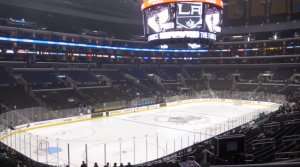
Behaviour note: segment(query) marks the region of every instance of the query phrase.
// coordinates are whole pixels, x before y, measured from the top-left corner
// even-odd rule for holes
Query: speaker
[[[228,135],[230,136],[225,136],[215,137],[214,140],[214,155],[224,160],[227,160],[228,164],[228,165],[235,164],[244,164],[244,157],[246,144],[245,143],[245,136],[243,135]]]

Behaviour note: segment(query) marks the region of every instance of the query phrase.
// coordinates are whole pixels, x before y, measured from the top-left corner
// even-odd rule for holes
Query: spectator
[[[87,167],[87,164],[86,166],[85,161],[82,161],[82,163],[81,167]]]
[[[94,167],[99,167],[97,164],[97,162],[95,162]]]
[[[265,135],[263,131],[258,137],[260,139],[265,138]]]

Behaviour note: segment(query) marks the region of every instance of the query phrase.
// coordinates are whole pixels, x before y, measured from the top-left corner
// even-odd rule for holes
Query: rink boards
[[[214,103],[217,105],[226,106],[230,106],[234,105],[237,101],[232,99],[192,99],[188,100],[179,100],[175,102],[164,103],[145,106],[118,110],[110,111],[99,113],[84,115],[77,116],[59,119],[31,123],[18,126],[15,127],[16,131],[8,130],[0,133],[1,140],[4,140],[5,138],[20,132],[47,127],[60,125],[78,122],[85,121],[102,118],[108,116],[114,116],[133,113],[137,112],[141,112],[155,109],[168,107],[182,105],[186,105],[194,103],[203,103],[201,104],[210,103]],[[249,105],[262,106],[274,108],[278,108],[279,104],[269,102],[251,101],[242,100],[242,105]],[[240,107],[242,106],[238,106],[236,107]]]

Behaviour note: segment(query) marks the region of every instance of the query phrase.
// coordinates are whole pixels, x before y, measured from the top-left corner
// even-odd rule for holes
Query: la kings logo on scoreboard
[[[202,28],[202,8],[203,10],[202,3],[200,2],[184,2],[180,3],[177,3],[177,28],[182,29],[198,29]]]

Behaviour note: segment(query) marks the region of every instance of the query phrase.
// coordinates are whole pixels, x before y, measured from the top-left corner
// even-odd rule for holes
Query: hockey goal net
[[[235,106],[242,106],[242,100],[235,100],[233,101]]]
[[[49,153],[49,142],[45,140],[39,140],[39,142],[38,151],[44,153]]]

